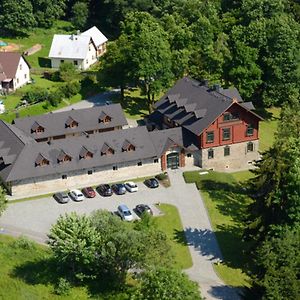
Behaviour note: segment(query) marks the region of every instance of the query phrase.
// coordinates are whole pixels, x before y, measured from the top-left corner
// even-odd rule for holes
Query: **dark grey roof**
[[[32,178],[54,174],[62,174],[77,170],[91,169],[95,167],[102,167],[117,164],[121,164],[125,162],[136,161],[144,159],[157,157],[157,151],[153,143],[145,126],[94,134],[89,136],[80,136],[75,138],[55,140],[50,143],[38,143],[34,141],[25,145],[12,165],[8,173],[4,174],[0,171],[1,177],[7,181],[13,181],[28,178]],[[40,166],[36,166],[35,161],[40,158],[40,154],[49,160],[49,165]],[[93,153],[93,157],[89,159],[80,159],[83,147],[87,149]],[[121,151],[125,141],[128,141],[135,146],[135,150],[127,152]],[[114,150],[114,154],[108,155],[100,155],[104,145],[108,145]],[[59,163],[58,158],[62,159],[64,155],[68,155],[73,159],[68,162]]]
[[[149,133],[151,139],[156,148],[157,154],[159,157],[171,147],[177,145],[187,150],[188,151],[194,151],[200,149],[196,146],[197,142],[193,135],[189,132],[180,127],[175,127],[177,128],[173,128],[162,130],[157,130],[150,132]]]
[[[240,103],[240,105],[248,110],[254,110],[255,108],[252,102],[243,102],[245,103]]]
[[[96,106],[91,108],[66,111],[22,118],[18,118],[13,121],[14,125],[26,133],[34,138],[43,138],[77,132],[82,132],[97,129],[102,129],[119,126],[123,126],[128,124],[120,104],[110,104],[112,105],[100,106]],[[104,114],[111,117],[111,121],[107,123],[99,123],[99,117]],[[33,127],[37,129],[38,125],[44,127],[44,132],[37,134],[32,132]],[[78,122],[78,126],[73,128],[66,128],[66,124],[69,125],[74,121]]]
[[[185,77],[177,81],[177,82],[155,105],[157,111],[154,119],[159,119],[157,116],[157,112],[167,117],[196,135],[199,136],[205,128],[207,128],[211,123],[234,103],[241,105],[242,99],[236,88],[226,89],[219,88],[214,90],[205,85],[203,85],[199,82],[189,78]],[[249,108],[243,107],[249,111]]]

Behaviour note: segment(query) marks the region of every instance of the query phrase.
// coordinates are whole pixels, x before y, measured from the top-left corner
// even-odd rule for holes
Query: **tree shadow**
[[[45,68],[51,68],[51,60],[49,58],[43,57],[38,57],[38,63],[40,67]]]
[[[147,116],[147,113],[140,112],[142,111],[146,111],[148,110],[147,103],[146,99],[138,97],[127,96],[126,95],[124,100],[120,102],[125,112],[133,116],[138,115],[139,115],[143,118]]]
[[[256,113],[262,117],[264,119],[268,121],[274,120],[278,120],[280,118],[273,116],[275,115],[271,112],[267,111],[265,107],[260,107],[255,110],[255,114]]]
[[[215,298],[217,299],[228,300],[239,300],[243,298],[243,294],[244,294],[243,288],[239,287],[233,287],[226,285],[222,285],[224,286],[212,286],[212,288],[207,292]]]

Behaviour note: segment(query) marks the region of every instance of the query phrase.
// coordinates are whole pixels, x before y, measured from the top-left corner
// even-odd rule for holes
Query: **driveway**
[[[59,204],[52,198],[45,198],[43,199],[10,204],[0,219],[0,230],[10,234],[24,234],[39,241],[45,240],[51,226],[55,222],[59,215],[73,211],[83,214],[84,213],[88,214],[97,209],[107,209],[114,212],[119,204],[124,203],[132,210],[138,203],[145,203],[151,206],[158,202],[172,204],[178,207],[193,262],[193,267],[185,271],[191,279],[199,283],[202,294],[206,299],[220,299],[229,300],[241,299],[237,294],[237,290],[225,285],[216,274],[213,268],[213,262],[223,258],[219,248],[208,217],[207,212],[200,195],[194,184],[185,184],[181,170],[169,171],[169,174],[172,186],[169,188],[160,187],[157,189],[150,190],[142,183],[138,183],[139,189],[137,193],[130,193],[120,196],[114,195],[111,197],[105,198],[98,196],[93,199],[87,199],[82,202],[77,203],[72,201],[65,205]]]

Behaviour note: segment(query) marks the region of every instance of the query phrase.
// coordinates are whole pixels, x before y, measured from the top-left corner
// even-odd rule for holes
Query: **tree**
[[[76,2],[72,8],[72,14],[71,21],[74,27],[78,29],[83,29],[85,26],[87,22],[89,13],[88,3],[84,2]]]
[[[15,35],[17,36],[26,34],[35,24],[35,19],[33,13],[32,3],[28,0],[2,0],[2,4],[0,1],[0,13],[1,11],[0,18],[1,30],[6,34]]]
[[[275,237],[267,238],[259,249],[256,256],[256,263],[259,270],[255,283],[259,287],[260,295],[263,299],[283,299],[292,300],[300,298],[300,287],[299,283],[300,269],[300,228],[299,226],[293,229],[285,229],[279,236]]]
[[[70,62],[64,62],[60,64],[59,69],[59,78],[63,81],[68,82],[73,80],[74,78],[74,74],[78,73],[77,72],[76,67]]]
[[[252,188],[254,195],[254,202],[249,207],[249,211],[248,226],[246,230],[246,236],[250,237],[256,241],[256,245],[261,243],[267,235],[273,234],[274,235],[282,230],[285,226],[292,227],[300,224],[300,126],[300,104],[297,100],[283,109],[276,139],[273,147],[262,156],[262,160],[257,164],[258,168],[253,172],[257,175],[252,181]]]
[[[126,85],[130,82],[129,75],[131,63],[128,60],[127,52],[128,53],[130,46],[130,44],[125,36],[120,36],[118,40],[108,44],[107,51],[101,59],[101,67],[98,73],[98,79],[102,84],[114,87],[120,87],[121,93],[121,101],[125,100],[124,99],[124,92]]]
[[[86,216],[80,216],[75,213],[71,213],[64,216],[60,216],[57,221],[52,227],[48,236],[48,243],[54,254],[54,256],[60,266],[63,266],[66,270],[70,269],[73,276],[78,279],[92,276],[95,272],[94,268],[97,255],[97,249],[99,241],[99,235],[96,230],[91,224],[91,220]]]
[[[139,279],[140,283],[140,288],[138,289],[134,299],[149,300],[168,300],[170,299],[175,300],[179,300],[183,299],[188,300],[193,300],[202,299],[200,296],[199,287],[196,283],[189,280],[186,274],[176,270],[163,268],[150,269],[142,273]]]
[[[157,21],[152,16],[147,13],[136,12],[128,14],[124,23],[122,30],[122,35],[125,35],[131,46],[128,55],[128,61],[132,62],[131,75],[139,84],[142,90],[147,97],[148,108],[150,113],[153,111],[154,97],[164,88],[168,87],[173,77],[171,70],[172,66],[171,60],[172,56],[166,33]]]
[[[0,217],[1,215],[6,208],[7,202],[6,198],[6,194],[3,188],[1,186],[0,189]]]

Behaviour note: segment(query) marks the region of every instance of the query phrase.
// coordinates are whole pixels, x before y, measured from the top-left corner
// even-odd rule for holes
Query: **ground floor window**
[[[179,153],[175,152],[173,153],[171,153],[167,155],[167,168],[174,169],[178,168],[179,166]]]
[[[113,170],[118,170],[118,167],[117,166],[113,166]]]
[[[92,170],[88,170],[88,173],[86,174],[91,175],[93,174],[93,171]]]
[[[193,154],[189,153],[188,152],[187,157],[192,157],[192,155]]]
[[[67,175],[62,175],[62,179],[67,179]]]
[[[247,143],[247,152],[253,152],[254,150],[254,144],[252,142],[248,142],[250,143]]]
[[[230,154],[230,148],[231,147],[227,146],[225,147],[224,148],[224,156],[229,156]]]
[[[158,163],[160,161],[158,159],[154,159],[154,163]]]
[[[142,166],[142,162],[138,162],[137,164],[138,166]]]
[[[74,65],[77,66],[78,65],[78,61],[76,60],[74,60]]]
[[[213,159],[214,157],[214,150],[213,149],[209,149],[208,152],[208,159]]]

